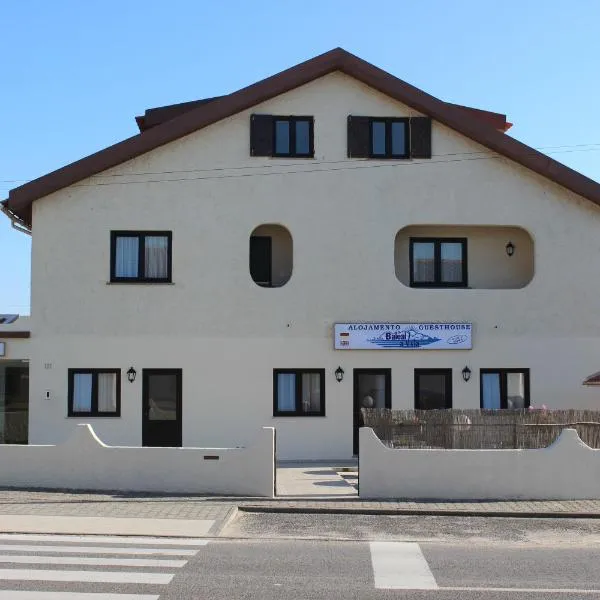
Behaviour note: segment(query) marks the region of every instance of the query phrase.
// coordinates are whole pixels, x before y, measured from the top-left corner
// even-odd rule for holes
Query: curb
[[[238,512],[258,513],[319,514],[379,515],[384,516],[437,516],[460,517],[482,517],[515,518],[562,519],[600,519],[600,513],[589,513],[558,511],[553,512],[519,511],[487,511],[465,510],[434,510],[400,509],[349,508],[303,507],[263,506],[255,505],[238,506]]]

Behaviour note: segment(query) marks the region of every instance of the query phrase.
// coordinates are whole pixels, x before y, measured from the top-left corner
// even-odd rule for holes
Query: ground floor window
[[[529,407],[530,403],[529,392],[529,369],[481,369],[480,374],[481,396],[480,404],[482,409],[523,409]]]
[[[325,369],[275,369],[273,387],[274,397],[273,416],[325,416]]]
[[[415,400],[415,410],[421,410],[446,409],[452,408],[452,369],[415,369],[414,374]]]
[[[28,440],[29,366],[24,360],[0,361],[0,443],[15,444],[27,444]]]
[[[120,369],[69,369],[68,396],[68,416],[120,416]]]

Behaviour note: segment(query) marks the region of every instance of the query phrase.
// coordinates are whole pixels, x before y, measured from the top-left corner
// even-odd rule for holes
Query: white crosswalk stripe
[[[375,587],[379,589],[438,589],[438,586],[418,543],[408,542],[370,542],[370,549],[375,583]]]
[[[187,559],[169,557],[192,557],[209,541],[204,539],[109,536],[94,536],[18,534],[0,534],[0,587],[5,588],[12,582],[20,582],[18,590],[0,589],[0,600],[158,600],[159,594],[142,594],[128,593],[127,589],[132,590],[131,585],[156,586],[167,586],[176,574],[175,570],[187,565]],[[73,591],[68,589],[70,584],[76,584],[78,590],[85,589],[86,584],[90,586],[90,591]],[[99,583],[103,589],[111,589],[105,593],[96,589]],[[40,589],[26,589],[38,586],[38,581]]]

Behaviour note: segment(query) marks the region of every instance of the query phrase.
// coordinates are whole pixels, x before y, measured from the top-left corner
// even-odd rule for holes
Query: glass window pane
[[[392,154],[398,156],[402,156],[406,155],[406,147],[405,122],[392,122],[391,127],[391,134]]]
[[[289,121],[275,121],[275,154],[290,154],[290,142]]]
[[[386,142],[385,144],[386,137],[385,133],[386,129],[386,125],[384,121],[372,121],[372,154],[379,156],[379,155],[384,156],[386,152]]]
[[[117,378],[116,373],[98,373],[98,412],[116,412],[116,400]]]
[[[168,276],[168,236],[145,236],[145,278],[166,279]]]
[[[74,373],[73,388],[73,412],[91,412],[92,388],[92,373]]]
[[[443,242],[441,245],[441,281],[446,282],[463,282],[463,268],[462,243],[448,242]]]
[[[148,419],[154,421],[168,421],[177,420],[177,376],[172,374],[154,374],[148,376],[148,400],[149,406]]]
[[[434,260],[435,254],[435,246],[433,242],[414,242],[412,247],[413,253],[413,262],[412,266],[413,272],[413,280],[416,282],[435,282],[435,276]]]
[[[492,409],[496,410],[501,408],[500,373],[485,373],[481,375],[482,385],[482,407],[485,409]]]
[[[138,277],[139,238],[131,236],[116,237],[115,276],[121,278],[131,278]]]
[[[302,373],[302,410],[304,413],[313,412],[319,412],[321,409],[321,378],[320,373]]]
[[[277,376],[277,412],[295,412],[296,408],[296,375],[293,373],[279,373]]]
[[[309,121],[296,121],[296,148],[295,152],[298,154],[310,154],[310,125]]]
[[[524,373],[507,373],[506,376],[507,402],[507,409],[521,409],[525,408],[525,377]]]
[[[418,374],[419,380],[418,384],[419,394],[417,399],[416,408],[420,410],[446,409],[446,374],[440,374],[430,373],[428,374]]]

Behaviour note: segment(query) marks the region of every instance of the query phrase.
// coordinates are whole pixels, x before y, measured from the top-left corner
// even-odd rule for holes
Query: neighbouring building
[[[31,318],[0,325],[0,386],[12,390],[0,403],[0,411],[23,402],[29,376],[28,441],[35,444],[59,443],[81,422],[91,422],[102,440],[111,445],[235,446],[250,443],[262,425],[276,426],[279,459],[349,458],[354,454],[359,407],[428,408],[519,408],[533,404],[551,407],[595,408],[600,405],[598,390],[581,382],[598,368],[600,325],[595,313],[600,295],[600,185],[509,136],[505,115],[443,102],[338,48],[241,90],[215,98],[151,109],[137,119],[141,133],[11,191],[2,208],[15,224],[33,234]]]

